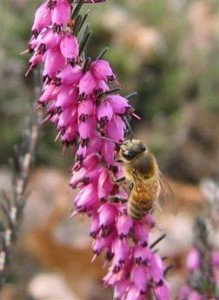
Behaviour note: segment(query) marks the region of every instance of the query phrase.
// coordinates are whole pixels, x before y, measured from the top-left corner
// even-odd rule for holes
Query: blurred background
[[[107,4],[86,5],[84,10],[91,9],[89,20],[93,33],[87,54],[95,58],[105,46],[111,47],[105,56],[110,62],[122,85],[122,94],[126,95],[134,91],[139,93],[131,102],[142,121],[134,121],[132,125],[135,137],[145,141],[158,159],[160,168],[167,178],[173,190],[175,199],[174,205],[178,206],[179,213],[175,215],[166,213],[159,216],[159,227],[169,235],[160,246],[162,255],[169,255],[176,267],[168,276],[174,293],[186,278],[186,271],[184,266],[185,256],[193,240],[192,230],[194,221],[197,215],[202,214],[206,215],[206,196],[201,192],[200,183],[207,178],[217,186],[219,178],[219,105],[218,97],[219,87],[219,2],[215,0],[128,0],[124,1],[108,0]],[[110,290],[103,293],[101,286],[101,277],[105,274],[101,260],[91,265],[90,239],[87,237],[89,222],[84,218],[69,219],[73,194],[68,185],[73,158],[70,153],[61,157],[61,145],[54,141],[56,133],[52,125],[43,124],[41,138],[37,153],[34,172],[28,187],[30,193],[25,212],[25,216],[17,247],[9,284],[4,289],[4,299],[40,299],[45,296],[54,299],[104,300],[112,298]],[[27,69],[29,56],[19,54],[27,48],[35,10],[41,2],[37,0],[0,0],[1,8],[1,38],[0,59],[1,63],[0,84],[0,186],[10,191],[10,179],[11,175],[8,162],[13,150],[13,145],[19,142],[26,115],[31,113],[34,96],[33,89],[33,75],[24,76]],[[218,223],[210,233],[211,242],[217,243]],[[57,286],[57,291],[51,290],[50,286]]]

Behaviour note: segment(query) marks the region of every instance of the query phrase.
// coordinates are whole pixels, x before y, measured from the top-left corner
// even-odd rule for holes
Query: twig
[[[1,194],[0,203],[0,214],[1,218],[0,235],[0,289],[7,280],[10,270],[10,265],[14,250],[14,246],[16,243],[18,237],[18,233],[22,220],[24,207],[28,196],[25,192],[25,188],[29,179],[35,157],[35,154],[40,132],[40,124],[42,120],[42,111],[34,109],[35,113],[33,116],[27,118],[24,128],[21,135],[21,142],[14,147],[14,154],[11,160],[11,164],[13,175],[12,184],[13,186],[11,195],[9,195],[3,190]],[[39,94],[39,84],[35,85],[35,90],[36,98]],[[38,74],[36,72],[35,77],[35,81],[39,83]]]

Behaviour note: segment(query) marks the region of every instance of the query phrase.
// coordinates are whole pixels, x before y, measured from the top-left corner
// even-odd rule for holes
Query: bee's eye
[[[146,146],[142,143],[140,145],[140,149],[143,153],[146,149]]]
[[[124,150],[123,152],[122,150],[122,155],[125,159],[130,160],[136,156],[136,151],[130,150]]]

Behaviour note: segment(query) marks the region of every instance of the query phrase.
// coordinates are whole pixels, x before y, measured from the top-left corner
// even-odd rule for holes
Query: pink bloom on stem
[[[60,88],[57,94],[57,96],[55,105],[58,109],[59,107],[63,110],[69,107],[69,106],[76,105],[78,97],[78,93],[77,89],[73,87],[70,85],[65,85],[63,84]]]
[[[187,268],[191,271],[193,271],[199,267],[200,263],[200,256],[199,251],[195,248],[193,248],[189,253],[187,257],[187,261],[186,262]]]
[[[148,269],[144,266],[140,265],[141,266],[135,265],[134,265],[131,272],[131,279],[137,289],[138,289],[139,293],[144,293],[147,289],[147,285],[149,278],[149,273]]]
[[[62,128],[66,128],[71,125],[74,120],[76,120],[77,116],[77,107],[69,107],[67,108],[63,111],[61,112],[59,116],[58,127]]]
[[[81,140],[87,140],[88,143],[90,143],[90,140],[92,136],[93,132],[95,129],[95,122],[94,118],[91,117],[84,121],[80,121],[79,119],[78,126],[78,130]]]
[[[79,83],[79,94],[80,94],[82,98],[86,98],[87,96],[92,94],[93,93],[95,88],[97,85],[97,81],[95,77],[94,77],[90,71],[87,71],[82,77]]]
[[[101,59],[90,62],[85,69],[84,60],[78,59],[80,46],[77,38],[70,32],[71,16],[71,4],[69,0],[58,0],[54,1],[48,0],[36,12],[33,28],[35,32],[29,43],[29,49],[35,51],[30,61],[31,65],[29,71],[44,60],[44,68],[43,75],[45,80],[43,92],[38,103],[46,106],[48,120],[57,126],[58,136],[65,145],[74,144],[76,149],[75,163],[72,169],[73,173],[70,182],[71,188],[78,188],[78,193],[74,199],[75,211],[73,215],[79,213],[86,213],[91,219],[90,235],[94,238],[92,248],[94,255],[93,260],[104,250],[106,254],[106,261],[109,266],[108,274],[104,278],[105,284],[114,286],[114,296],[116,300],[145,300],[148,288],[152,289],[158,300],[169,300],[169,288],[163,277],[163,263],[160,257],[152,251],[148,245],[149,232],[154,225],[153,217],[149,214],[143,219],[139,221],[133,220],[127,213],[127,206],[128,192],[115,181],[123,176],[122,166],[116,160],[118,153],[118,143],[124,141],[127,127],[122,116],[134,115],[133,110],[127,99],[118,94],[112,96],[107,93],[110,89],[108,83],[116,78],[108,61]],[[88,1],[89,3],[104,2],[104,0]],[[71,20],[73,25],[75,20]]]
[[[131,108],[131,107],[126,98],[125,98],[120,95],[116,94],[117,95],[111,95],[105,98],[105,101],[109,103],[109,104],[112,108],[113,112],[117,114],[125,114],[127,110]]]
[[[102,146],[100,150],[101,152],[102,157],[103,157],[106,162],[108,167],[109,167],[115,164],[115,146],[114,144],[103,139],[102,142]]]
[[[119,281],[115,284],[114,289],[114,299],[117,300],[122,299],[123,295],[125,295],[128,288],[129,288],[130,282],[127,280],[123,279]]]
[[[98,255],[105,249],[109,250],[111,247],[113,241],[115,237],[115,232],[111,231],[109,234],[103,237],[99,237],[95,238],[94,242],[93,243],[92,249],[94,254]]]
[[[62,55],[66,58],[71,59],[75,59],[79,54],[79,46],[78,41],[76,37],[72,35],[65,35],[62,39],[60,44],[60,48]]]
[[[163,279],[160,283],[155,289],[155,293],[157,297],[158,300],[169,300],[170,298],[170,289],[169,285],[166,280]]]
[[[150,263],[149,270],[151,278],[152,276],[153,281],[157,283],[158,282],[163,279],[163,272],[164,268],[162,260],[158,255],[154,253],[151,258]]]
[[[59,45],[61,38],[62,37],[58,34],[53,32],[54,31],[50,28],[46,28],[46,29],[42,31],[38,38],[38,42],[39,44],[37,50],[37,51],[41,51],[39,50],[42,49],[42,45],[44,50],[43,52],[47,51],[47,50],[55,47]]]
[[[107,199],[111,192],[113,187],[113,184],[111,180],[110,179],[111,175],[107,169],[103,168],[100,173],[99,175],[98,186],[98,199],[99,197],[100,201],[107,200]],[[115,206],[110,205],[109,207],[113,207]]]
[[[113,115],[113,110],[111,104],[106,101],[102,101],[99,107],[98,106],[97,115],[98,121],[100,122],[100,126],[103,127],[112,119]]]
[[[96,108],[92,99],[87,99],[80,102],[79,101],[78,110],[79,119],[81,122],[85,122],[90,115],[94,115],[96,111]]]
[[[31,57],[29,61],[30,65],[28,72],[25,74],[27,74],[36,67],[43,61],[43,55],[41,54],[39,54],[35,52],[33,56]]]
[[[44,67],[43,76],[49,76],[50,78],[54,78],[58,71],[62,69],[64,66],[66,62],[64,57],[62,55],[58,47],[54,47],[56,48],[52,48],[47,51],[44,56],[44,63],[45,61]]]
[[[39,33],[41,30],[49,25],[51,21],[51,10],[48,6],[47,3],[43,3],[36,11],[35,14],[34,25],[33,23],[32,30],[35,31],[35,30]]]
[[[143,300],[142,296],[140,299],[140,295],[139,290],[134,284],[130,285],[129,286],[125,299],[128,300]]]
[[[98,211],[99,215],[99,224],[100,228],[105,228],[111,225],[114,221],[117,216],[117,210],[115,206],[115,205],[109,203],[105,203],[100,207]]]
[[[116,226],[118,234],[120,238],[128,237],[130,234],[131,230],[133,226],[133,222],[130,217],[129,217],[126,215],[122,215],[117,219],[116,224]]]
[[[97,60],[93,62],[92,61],[90,68],[91,73],[97,78],[95,79],[107,81],[111,81],[115,79],[115,76],[109,64],[106,60]]]
[[[106,129],[107,131],[108,137],[116,142],[120,142],[124,139],[124,135],[126,128],[124,121],[118,116],[116,115],[114,115],[111,120],[107,123]]]
[[[144,265],[148,265],[150,260],[151,260],[152,253],[151,252],[149,248],[144,247],[140,245],[136,245],[134,248],[134,257],[135,263],[139,265],[143,264]]]
[[[87,210],[96,208],[98,204],[96,188],[95,184],[91,183],[80,189],[80,190],[74,200],[74,202],[77,208],[82,211],[87,211]]]
[[[47,85],[46,85],[44,89],[43,93],[39,99],[38,102],[39,103],[42,105],[46,105],[49,101],[57,99],[56,98],[57,94],[56,89],[58,88],[54,85],[51,84]]]
[[[57,3],[55,7],[54,8],[52,15],[52,23],[58,26],[61,26],[67,24],[67,23],[70,18],[71,8],[70,4],[68,0],[57,0]]]
[[[81,67],[77,66],[66,65],[62,70],[57,76],[57,78],[61,80],[61,84],[72,85],[78,84],[79,81],[82,76],[82,72]]]

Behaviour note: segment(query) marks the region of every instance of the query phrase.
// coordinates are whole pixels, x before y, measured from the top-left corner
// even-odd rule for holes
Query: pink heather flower
[[[54,78],[59,71],[64,67],[65,63],[65,59],[62,54],[59,47],[55,47],[48,50],[44,55],[44,67],[43,76],[45,77]]]
[[[169,287],[164,278],[164,268],[162,260],[149,246],[149,232],[155,226],[153,218],[150,214],[140,221],[133,220],[127,213],[127,204],[128,194],[124,188],[115,182],[123,176],[122,166],[116,159],[118,153],[117,144],[124,141],[127,128],[123,117],[132,116],[134,111],[126,98],[118,94],[107,93],[111,88],[110,83],[117,84],[116,77],[108,61],[101,59],[92,61],[85,66],[85,62],[79,55],[79,42],[69,24],[74,24],[75,20],[70,19],[72,14],[70,0],[48,0],[36,11],[33,29],[34,33],[29,43],[29,48],[33,55],[30,61],[29,71],[40,63],[44,62],[44,86],[38,103],[46,108],[47,114],[46,119],[56,125],[58,132],[57,138],[61,140],[64,147],[73,144],[75,151],[75,159],[70,186],[79,190],[74,200],[75,210],[73,214],[86,213],[91,219],[90,235],[93,239],[92,248],[94,255],[93,260],[104,251],[109,269],[104,279],[105,284],[114,287],[114,300],[145,300],[150,292],[159,300],[170,300]],[[104,0],[91,1],[87,3],[104,2]]]
[[[188,270],[193,271],[197,269],[199,267],[200,263],[200,255],[199,251],[195,248],[194,248],[192,249],[191,249],[187,257],[186,265],[188,269]]]
[[[189,276],[189,280],[187,285],[185,285],[180,289],[178,298],[176,299],[183,300],[187,299],[198,300],[216,299],[218,298],[213,298],[213,294],[219,296],[219,266],[218,261],[219,255],[217,251],[212,251],[209,249],[205,251],[204,255],[208,255],[207,251],[210,251],[211,255],[211,259],[210,264],[204,266],[204,271],[202,269],[203,257],[201,261],[201,254],[199,248],[192,248],[187,257],[187,268],[190,273]],[[205,274],[202,274],[202,272],[206,272],[207,268],[212,271],[208,271],[208,278],[205,278]],[[196,283],[190,286],[190,281]],[[204,282],[207,280],[209,282]]]
[[[36,11],[35,13],[35,17],[34,22],[32,28],[33,31],[37,31],[38,34],[42,29],[46,28],[50,23],[51,21],[51,10],[48,5],[48,1],[47,1],[41,5]]]
[[[110,66],[108,62],[104,60],[97,60],[93,62],[92,62],[90,66],[90,70],[93,76],[98,80],[103,80],[107,82],[109,81],[113,81],[115,79],[115,75],[114,75]]]
[[[76,59],[76,58],[79,54],[79,46],[78,41],[75,36],[68,34],[70,35],[65,35],[62,39],[60,45],[60,49],[63,56],[64,57],[70,59]]]
[[[67,0],[56,0],[56,4],[54,7],[54,9],[52,15],[52,23],[57,26],[61,26],[67,24],[67,23],[70,18],[71,9],[70,2]]]

